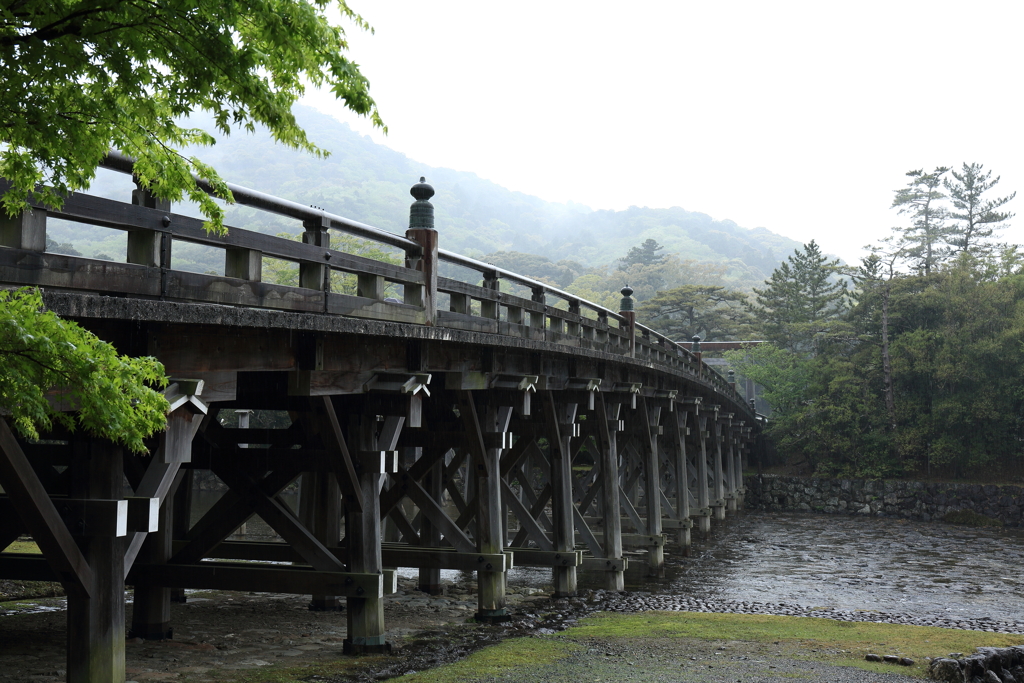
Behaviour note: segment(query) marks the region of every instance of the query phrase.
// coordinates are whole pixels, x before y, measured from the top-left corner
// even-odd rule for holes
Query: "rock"
[[[897,655],[885,655],[882,660],[887,663],[894,664],[898,664],[900,659]]]
[[[956,659],[946,658],[936,658],[930,663],[928,674],[930,678],[945,683],[961,683],[964,681],[960,664]]]
[[[1003,683],[999,676],[992,670],[987,670],[982,678],[985,683]]]
[[[900,657],[897,664],[904,666],[912,666],[916,663],[912,658],[904,657]]]
[[[865,660],[873,662],[882,662],[882,657],[877,654],[870,653],[865,656]]]

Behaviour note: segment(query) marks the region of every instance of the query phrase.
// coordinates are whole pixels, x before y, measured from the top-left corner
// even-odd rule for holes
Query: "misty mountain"
[[[232,183],[307,204],[400,234],[407,228],[410,187],[423,175],[436,191],[433,201],[441,247],[476,257],[499,251],[526,252],[556,261],[568,258],[588,267],[612,264],[631,248],[652,237],[682,260],[709,261],[727,266],[725,280],[733,286],[747,287],[761,283],[799,243],[762,228],[746,229],[729,220],[714,220],[708,215],[677,207],[658,209],[631,207],[624,211],[593,210],[580,204],[551,202],[507,189],[469,172],[427,166],[357,133],[348,126],[310,108],[297,107],[296,115],[314,143],[331,153],[322,160],[275,144],[265,132],[221,137],[215,146],[194,151]],[[261,213],[245,207],[229,207],[226,224],[269,232],[298,232],[297,222]],[[98,178],[91,191],[125,200],[127,178],[115,179],[108,173]],[[92,255],[91,236],[78,228],[75,235],[58,229],[54,238],[72,243],[85,254]],[[197,117],[192,124],[212,130],[210,123]],[[194,209],[177,205],[176,211],[194,213]]]

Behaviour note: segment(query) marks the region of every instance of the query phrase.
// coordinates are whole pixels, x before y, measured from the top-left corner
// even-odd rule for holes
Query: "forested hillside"
[[[307,108],[297,108],[298,119],[313,141],[332,154],[323,160],[275,144],[267,134],[237,135],[222,140],[200,154],[230,182],[328,210],[394,232],[404,232],[408,218],[409,188],[422,175],[434,186],[437,225],[443,247],[480,258],[496,252],[522,252],[558,261],[569,258],[581,267],[613,266],[631,248],[651,238],[664,246],[664,253],[685,260],[723,265],[720,281],[729,287],[747,289],[763,281],[779,261],[800,244],[762,228],[745,229],[728,220],[713,220],[710,216],[676,207],[655,209],[632,207],[624,211],[594,211],[583,205],[554,203],[505,189],[472,173],[426,166],[356,133],[333,118]],[[54,226],[51,237],[87,255],[105,254],[118,259],[118,235],[75,227]],[[236,206],[228,211],[226,224],[269,232],[298,231],[295,223],[276,219]],[[103,173],[90,191],[124,199],[131,186],[124,180]],[[201,250],[185,249],[176,254],[176,266],[196,270],[216,270],[219,264],[206,262]],[[211,128],[207,122],[193,121],[195,125]]]

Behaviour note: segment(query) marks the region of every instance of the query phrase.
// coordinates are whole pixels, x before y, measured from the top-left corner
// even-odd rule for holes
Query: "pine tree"
[[[993,199],[986,199],[982,196],[1000,182],[1000,177],[991,180],[991,171],[983,171],[983,165],[975,163],[969,164],[964,163],[960,172],[952,171],[952,175],[956,182],[945,179],[943,183],[955,210],[949,216],[958,222],[952,229],[947,240],[954,251],[973,253],[983,255],[991,252],[993,245],[984,242],[992,237],[995,228],[1012,218],[1015,214],[999,210],[1015,197],[1016,191],[1005,197]]]
[[[631,248],[622,260],[622,267],[626,268],[631,265],[638,264],[647,266],[661,263],[665,259],[664,255],[658,253],[665,248],[655,240],[649,238],[640,245]]]
[[[929,174],[920,169],[908,172],[907,176],[911,178],[907,186],[896,191],[892,207],[898,209],[899,214],[911,216],[911,226],[896,229],[900,234],[900,246],[906,256],[921,273],[928,275],[950,253],[946,243],[949,230],[947,225],[948,213],[940,203],[945,196],[940,189],[943,175],[949,171],[949,167],[937,167]]]
[[[815,338],[822,334],[836,331],[838,320],[848,307],[848,291],[846,281],[835,277],[840,271],[839,259],[827,260],[814,240],[795,252],[774,271],[763,289],[754,289],[756,303],[750,306],[751,313],[761,321],[767,339],[780,346],[799,352],[813,352]]]

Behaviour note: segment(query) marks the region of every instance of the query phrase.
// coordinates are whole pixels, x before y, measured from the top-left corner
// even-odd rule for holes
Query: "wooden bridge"
[[[125,632],[149,639],[171,635],[170,601],[192,588],[310,594],[314,610],[346,608],[348,652],[386,650],[382,597],[395,589],[395,567],[418,568],[420,589],[438,594],[442,568],[478,572],[478,620],[506,619],[505,575],[514,566],[551,567],[557,596],[573,596],[579,571],[600,573],[607,589],[622,590],[627,551],[645,551],[649,572],[663,572],[666,545],[689,546],[692,525],[702,534],[742,504],[742,466],[760,426],[751,408],[730,383],[701,362],[699,350],[681,346],[635,322],[629,289],[615,312],[529,278],[443,250],[433,224],[432,189],[422,181],[413,187],[409,231],[402,237],[322,211],[231,186],[237,202],[302,222],[301,243],[232,226],[225,237],[206,233],[201,224],[137,189],[130,204],[74,193],[58,211],[41,205],[0,223],[0,287],[39,286],[50,309],[88,328],[126,354],[156,356],[174,379],[166,392],[171,407],[166,430],[142,456],[85,434],[54,432],[35,442],[20,440],[0,417],[0,551],[24,533],[32,534],[44,556],[0,552],[0,578],[59,580],[68,593],[68,682],[123,681]],[[45,252],[49,217],[126,231],[126,263]],[[180,243],[196,243],[223,250],[223,276],[174,270],[171,255]],[[373,260],[330,248],[334,228],[404,253],[403,266]],[[207,469],[227,487],[220,499],[194,523],[190,519],[192,477]],[[262,281],[264,257],[286,260],[298,269],[298,287]],[[284,542],[232,541],[235,530],[257,514]],[[278,428],[245,428],[251,410],[278,411]],[[298,480],[300,503],[294,511],[280,494]],[[132,623],[125,625],[125,584],[135,587]],[[106,166],[130,173],[131,160],[111,155]]]

